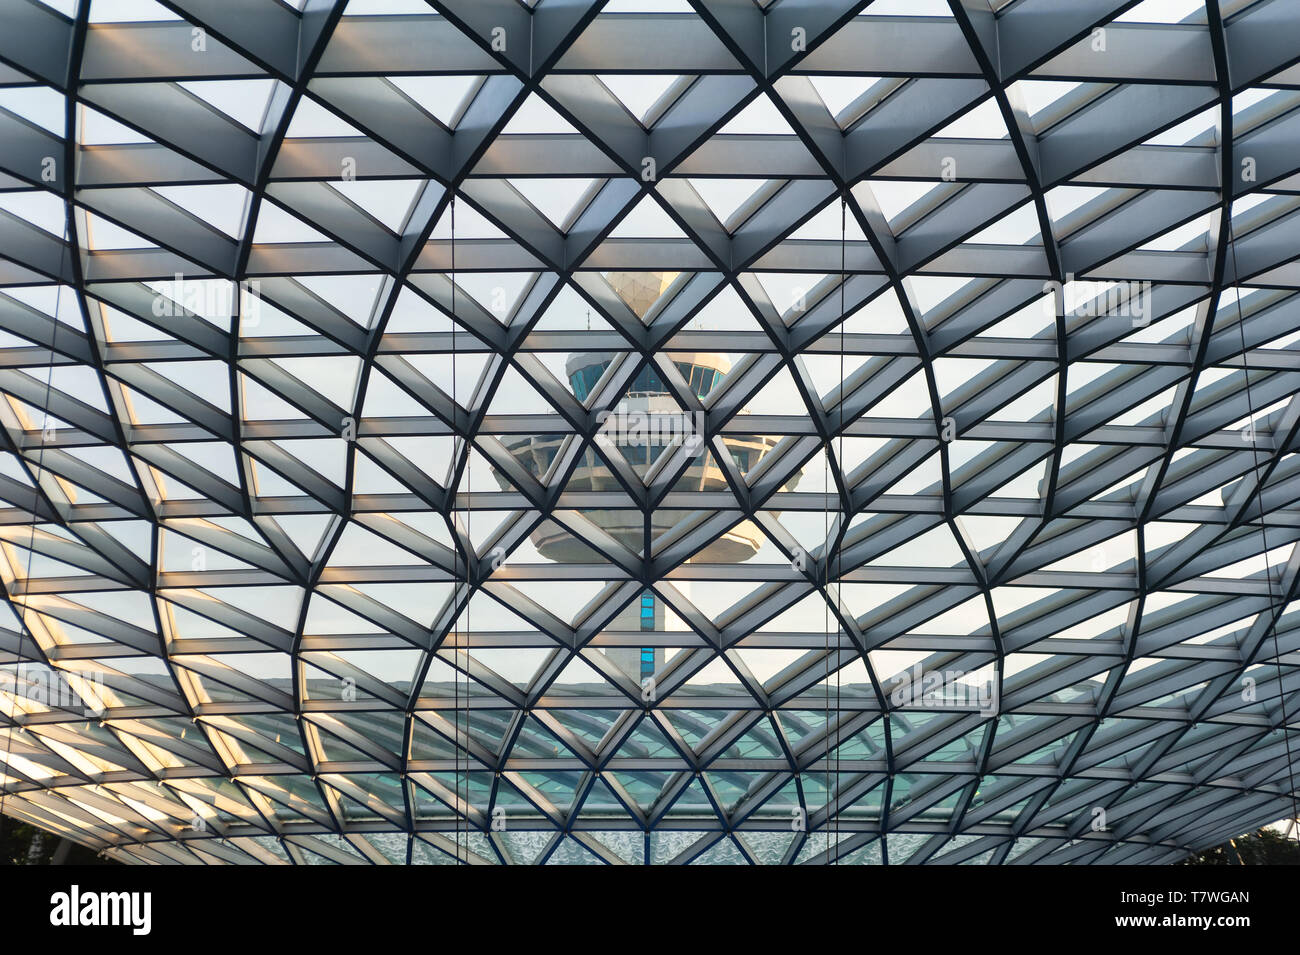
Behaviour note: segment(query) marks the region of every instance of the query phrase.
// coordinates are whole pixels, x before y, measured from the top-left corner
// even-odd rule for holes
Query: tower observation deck
[[[644,364],[611,411],[615,423],[631,419],[648,425],[642,429],[605,428],[605,435],[643,480],[677,436],[694,434],[695,423],[672,394],[653,365]],[[633,553],[642,554],[682,519],[681,513],[660,509],[647,514],[635,509],[585,511],[586,516]],[[610,272],[604,278],[638,318],[642,319],[679,276],[673,272]],[[678,352],[671,355],[674,366],[691,391],[707,406],[710,393],[726,379],[732,364],[724,353]],[[763,533],[750,521],[742,521],[693,555],[687,563],[737,563],[752,558],[762,545]],[[645,590],[605,627],[622,635],[666,630],[666,607],[653,591]],[[612,353],[575,352],[566,360],[565,373],[575,396],[585,404],[600,386],[615,357]],[[530,537],[540,555],[560,563],[589,562],[593,550],[551,522],[544,522]],[[602,651],[626,674],[639,682],[653,676],[665,659],[664,646],[611,647]],[[678,491],[726,490],[726,477],[713,456],[715,450],[700,444],[700,449],[675,486]],[[588,450],[575,468],[566,488],[572,491],[618,491],[622,486],[598,454]],[[535,473],[544,473],[560,449],[564,438],[545,436],[518,436],[506,442],[512,453]],[[741,475],[751,472],[780,439],[774,436],[737,434],[723,438],[725,446]],[[690,583],[674,582],[689,597]]]

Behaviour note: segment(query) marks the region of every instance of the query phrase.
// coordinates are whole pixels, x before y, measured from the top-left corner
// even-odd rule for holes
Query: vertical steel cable
[[[824,705],[824,721],[823,742],[824,748],[824,776],[826,792],[826,808],[829,814],[830,808],[831,778],[830,773],[830,694],[829,690],[831,670],[831,641],[830,637],[831,617],[829,598],[829,551],[831,544],[829,513],[826,488],[830,481],[830,443],[828,439],[824,453],[823,506],[824,518],[824,540],[820,574],[824,605],[824,679],[823,683]],[[831,861],[830,822],[829,817],[825,829],[826,851],[826,864]]]
[[[50,416],[49,409],[55,353],[63,287],[62,276],[73,232],[71,206],[67,206],[60,253],[58,279],[48,351],[49,355],[46,372],[37,463],[33,478],[31,517],[23,585],[23,604],[19,621],[13,689],[10,708],[10,725],[6,734],[4,765],[5,784],[0,790],[0,836],[8,826],[4,808],[9,788],[8,780],[11,776],[10,762],[14,734],[20,729],[17,717],[19,690],[19,672],[22,665],[25,640],[28,634],[27,614],[30,591],[29,584],[34,553],[35,532],[38,521],[47,430]],[[33,646],[40,648],[33,635]]]
[[[825,802],[826,819],[824,825],[826,864],[831,863],[831,796],[832,788],[830,754],[830,732],[831,722],[830,699],[831,657],[831,616],[829,589],[829,565],[832,540],[830,530],[828,488],[832,484],[831,465],[831,439],[829,434],[823,450],[823,511],[824,541],[818,567],[819,580],[824,604],[824,677],[822,686],[823,698],[824,722],[822,743],[823,747]],[[817,399],[820,405],[822,401],[819,393]],[[814,386],[815,392],[820,390]]]
[[[839,469],[839,479],[843,480],[843,437],[844,413],[846,237],[847,198],[841,195],[841,251],[839,297],[839,387],[837,394],[838,428],[826,445],[824,457],[824,539],[822,583],[823,589],[825,628],[824,745],[827,820],[825,824],[827,864],[838,863],[837,854],[832,852],[832,833],[837,847],[840,838],[839,796],[841,693],[842,676],[839,658],[842,629],[839,622],[839,580],[842,573],[842,546],[833,547],[836,556],[835,591],[836,615],[831,612],[831,580],[832,538],[829,517],[829,492],[826,486],[832,482],[831,457],[832,441],[839,441],[834,465]],[[832,660],[831,624],[833,616],[835,627],[834,655],[835,703],[833,714],[830,703],[830,684]],[[841,514],[837,517],[835,540],[841,541],[847,514]],[[832,714],[835,720],[832,751]],[[835,481],[838,499],[839,481]]]
[[[1267,588],[1270,620],[1274,650],[1274,661],[1277,674],[1281,725],[1287,762],[1288,784],[1292,806],[1292,820],[1300,819],[1300,800],[1297,796],[1295,772],[1290,740],[1283,671],[1277,629],[1283,607],[1279,596],[1275,596],[1269,557],[1270,550],[1267,535],[1267,515],[1264,505],[1264,489],[1261,479],[1261,470],[1254,408],[1249,377],[1248,351],[1244,331],[1244,318],[1241,304],[1240,281],[1231,211],[1227,217],[1229,251],[1233,260],[1235,302],[1237,312],[1245,396],[1250,420],[1248,425],[1259,517],[1261,542],[1263,550],[1265,583]],[[1295,836],[1300,842],[1300,830]]]
[[[838,406],[838,416],[836,465],[839,470],[840,481],[844,483],[844,491],[847,503],[847,480],[843,455],[845,386],[845,336],[847,317],[845,313],[847,272],[846,263],[846,237],[847,195],[841,197],[841,261],[839,349],[839,370],[840,392]],[[837,847],[840,835],[840,810],[838,786],[841,779],[840,772],[840,722],[843,717],[841,706],[842,667],[836,667],[836,696],[835,777],[836,790],[835,803],[835,819]],[[850,517],[847,506],[840,516],[840,526],[837,530],[835,596],[838,612],[843,613],[840,590],[842,583],[842,556],[844,537]],[[837,664],[839,647],[841,641],[839,619],[837,615]]]
[[[454,766],[453,807],[457,865],[467,860],[462,851],[461,818],[464,812],[460,783],[461,779],[460,759],[461,749],[461,709],[459,669],[459,631],[460,544],[456,505],[456,499],[459,480],[453,480],[448,488],[448,510],[453,552],[453,588],[451,596],[453,617],[449,624],[452,638],[453,698],[453,760]],[[452,380],[451,424],[453,440],[452,448],[451,475],[455,477],[458,452],[458,394],[457,371],[456,270],[455,195],[453,191],[450,201],[451,288],[450,292]],[[468,585],[468,554],[465,577]]]
[[[477,557],[472,537],[472,438],[468,429],[464,438],[465,455],[464,479],[459,485],[465,487],[466,602],[464,612],[464,629],[458,628],[456,658],[459,665],[456,671],[456,680],[460,679],[462,667],[464,671],[464,692],[462,696],[464,771],[464,794],[462,798],[462,813],[464,821],[464,863],[468,865],[469,837],[471,833],[470,806],[471,785],[470,776],[471,769],[470,738],[470,680],[468,664],[468,646],[471,629],[471,611],[470,604],[474,590],[470,578],[471,573],[477,573]],[[453,409],[458,419],[460,408],[457,396],[453,394]],[[456,276],[453,268],[453,307],[456,293]],[[471,418],[467,414],[467,424]],[[458,355],[454,362],[458,364]]]

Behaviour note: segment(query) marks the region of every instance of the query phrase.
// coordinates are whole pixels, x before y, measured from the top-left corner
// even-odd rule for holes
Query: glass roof
[[[1294,731],[1300,704],[1300,12],[1290,0],[862,0],[501,2],[397,0],[6,0],[0,16],[0,810],[131,863],[1163,863],[1295,812]]]

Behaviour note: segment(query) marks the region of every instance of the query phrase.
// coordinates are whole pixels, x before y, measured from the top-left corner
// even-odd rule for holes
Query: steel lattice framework
[[[1163,863],[1293,812],[1300,685],[1300,5],[1293,0],[598,1],[239,0],[0,0],[0,524],[3,811],[132,862]],[[648,393],[656,415],[701,423],[694,434],[640,442],[603,426]],[[618,648],[640,649],[646,680],[619,663]]]

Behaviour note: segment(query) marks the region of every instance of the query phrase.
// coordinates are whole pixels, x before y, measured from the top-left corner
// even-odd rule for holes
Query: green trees
[[[0,865],[98,865],[107,863],[89,849],[59,838],[28,824],[10,818],[0,819]]]
[[[1300,865],[1300,844],[1295,839],[1286,837],[1275,829],[1261,828],[1255,832],[1244,835],[1190,857],[1185,861],[1184,865]]]

